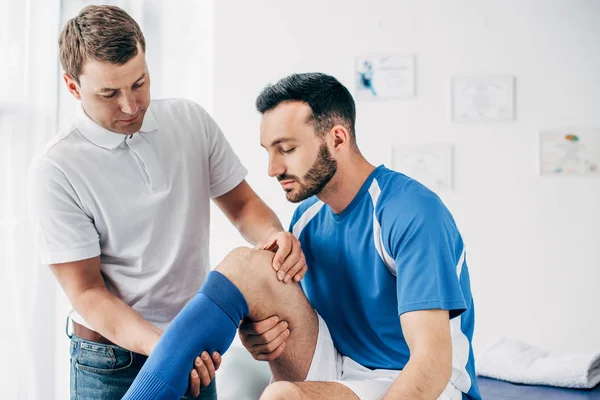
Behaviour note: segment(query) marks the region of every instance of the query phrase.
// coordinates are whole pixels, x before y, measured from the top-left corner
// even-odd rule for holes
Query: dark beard
[[[320,147],[317,159],[309,170],[302,179],[302,183],[294,178],[300,187],[298,191],[294,194],[291,191],[286,193],[287,200],[293,203],[298,203],[314,195],[317,195],[321,192],[334,176],[337,170],[337,163],[332,157],[325,143]],[[278,177],[279,180],[289,179],[289,176],[284,176],[282,177]]]

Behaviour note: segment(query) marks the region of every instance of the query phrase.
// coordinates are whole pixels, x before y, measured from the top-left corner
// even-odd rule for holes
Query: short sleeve
[[[84,211],[75,191],[63,172],[49,162],[41,160],[30,169],[28,179],[27,192],[29,217],[38,236],[40,249],[41,263],[46,265],[76,261],[94,257],[100,255],[99,235],[90,216]]]
[[[220,196],[230,191],[240,184],[247,175],[247,170],[243,165],[227,140],[224,134],[211,116],[207,112],[202,109],[203,119],[204,117],[209,149],[210,189],[210,193],[212,198]]]
[[[449,310],[451,318],[461,314],[467,306],[460,282],[459,275],[464,259],[464,245],[451,215],[439,198],[431,196],[418,199],[412,204],[390,204],[386,205],[387,215],[383,215],[382,228],[385,245],[392,256],[396,273],[398,315],[412,311],[431,309]]]

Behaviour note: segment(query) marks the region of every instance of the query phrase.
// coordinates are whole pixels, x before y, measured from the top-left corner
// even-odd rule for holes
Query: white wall
[[[260,118],[253,105],[256,96],[265,84],[293,72],[319,71],[334,75],[349,87],[353,81],[353,58],[359,54],[383,52],[415,53],[417,69],[417,99],[410,101],[358,103],[357,131],[359,146],[371,162],[390,166],[390,145],[405,143],[453,143],[455,147],[455,190],[440,194],[454,214],[466,239],[477,315],[475,351],[505,335],[554,350],[579,351],[600,350],[600,255],[599,244],[600,208],[600,180],[596,178],[543,178],[537,175],[536,137],[540,129],[573,124],[600,126],[600,2],[592,0],[384,1],[313,0],[293,1],[217,1],[215,7],[214,113],[217,119],[250,172],[248,179],[258,193],[288,222],[294,207],[287,203],[277,183],[267,177],[267,156],[259,145],[258,131]],[[451,123],[448,116],[448,88],[451,75],[514,74],[517,80],[517,120],[509,124],[461,125]],[[223,217],[216,215],[213,222],[212,263],[216,263],[232,246],[243,243]]]

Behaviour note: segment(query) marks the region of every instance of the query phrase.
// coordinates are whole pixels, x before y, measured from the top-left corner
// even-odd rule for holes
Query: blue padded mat
[[[600,385],[590,390],[581,390],[551,387],[549,386],[527,385],[515,384],[503,381],[482,377],[478,377],[478,382],[483,400],[600,400]]]

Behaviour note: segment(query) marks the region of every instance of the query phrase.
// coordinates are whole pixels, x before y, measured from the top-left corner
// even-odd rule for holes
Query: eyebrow
[[[273,147],[279,144],[287,142],[294,142],[298,140],[294,138],[279,138],[275,140],[269,145],[269,147]],[[265,146],[261,144],[262,147],[266,147]]]
[[[117,91],[120,89],[110,88],[103,88],[98,91],[100,92],[104,92]],[[146,76],[146,73],[143,73],[133,84],[132,86],[136,84]]]

